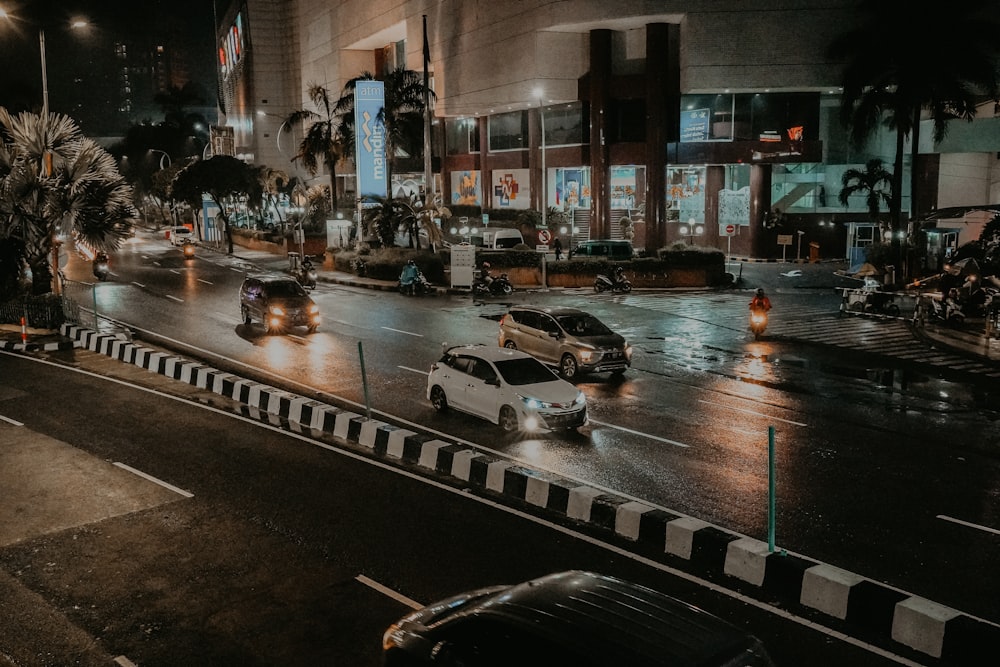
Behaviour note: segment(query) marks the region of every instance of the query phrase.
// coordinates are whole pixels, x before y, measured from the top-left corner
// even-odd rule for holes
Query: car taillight
[[[508,315],[507,314],[503,314],[505,315],[502,315],[499,321],[500,326],[503,326]]]

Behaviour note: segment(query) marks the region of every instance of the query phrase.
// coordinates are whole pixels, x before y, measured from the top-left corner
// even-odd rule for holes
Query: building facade
[[[236,0],[220,21],[220,43],[230,39],[239,15],[244,37],[236,63],[221,63],[220,80],[228,97],[223,123],[236,128],[236,152],[253,161],[286,168],[292,136],[282,148],[275,125],[288,109],[311,108],[304,92],[313,84],[323,85],[335,99],[351,77],[401,67],[423,71],[425,35],[433,99],[435,172],[430,185],[419,166],[395,171],[392,194],[430,188],[448,204],[558,212],[563,246],[588,238],[619,238],[634,234],[636,244],[651,250],[680,241],[754,257],[859,256],[878,236],[861,195],[844,206],[838,200],[843,173],[878,157],[891,169],[896,137],[887,130],[873,136],[863,151],[852,147],[839,120],[841,67],[826,56],[827,44],[859,21],[855,0],[746,0],[740,1],[600,0],[491,2],[480,0],[292,0],[282,3]],[[923,133],[917,169],[921,183],[919,211],[1000,201],[1000,120],[992,108],[937,147]],[[349,201],[354,190],[351,164],[339,167],[338,191]],[[908,172],[904,175],[903,210],[911,210]]]

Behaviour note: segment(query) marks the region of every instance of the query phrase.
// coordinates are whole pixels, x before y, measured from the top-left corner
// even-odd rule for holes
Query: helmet
[[[407,265],[412,266],[416,265],[415,264],[414,260],[410,259],[407,261]]]
[[[763,297],[765,294],[763,288],[758,288],[756,291],[756,295],[760,297]]]
[[[491,268],[491,264],[488,262],[484,261],[482,265],[483,269],[487,269]]]

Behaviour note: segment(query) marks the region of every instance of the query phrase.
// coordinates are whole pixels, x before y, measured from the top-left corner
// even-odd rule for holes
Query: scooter
[[[625,277],[623,268],[619,266],[615,268],[613,279],[603,274],[597,274],[594,285],[595,292],[600,293],[609,290],[613,292],[618,292],[627,293],[632,291],[632,283]]]
[[[401,279],[398,284],[399,292],[405,295],[415,295],[419,296],[433,292],[435,289],[426,279],[421,270],[417,269],[416,275],[405,282]]]
[[[298,282],[305,288],[310,289],[315,289],[318,279],[318,275],[316,269],[310,264],[304,264],[301,268],[297,277]]]
[[[183,245],[183,252],[185,259],[189,260],[194,258],[195,254],[195,245],[190,242],[185,242]]]
[[[768,318],[767,311],[762,309],[750,310],[750,328],[754,336],[758,341],[762,336],[768,324]]]
[[[509,295],[514,291],[506,273],[504,273],[488,281],[484,278],[479,279],[473,283],[473,293],[476,295],[490,295],[494,296]]]

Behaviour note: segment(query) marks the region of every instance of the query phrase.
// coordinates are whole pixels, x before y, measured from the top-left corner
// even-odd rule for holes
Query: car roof
[[[480,600],[466,613],[504,619],[521,627],[529,628],[594,659],[597,664],[616,664],[692,667],[720,663],[719,656],[734,657],[743,648],[756,641],[750,634],[720,618],[659,592],[615,578],[590,572],[575,570],[549,575],[517,585]]]
[[[532,356],[519,350],[495,346],[491,346],[480,344],[470,344],[466,345],[449,346],[445,353],[454,354],[460,354],[464,352],[487,360],[492,362],[516,359],[535,359]]]
[[[272,274],[254,274],[245,276],[245,280],[257,280],[265,283],[284,282],[284,281],[297,282],[294,278],[288,276]]]

